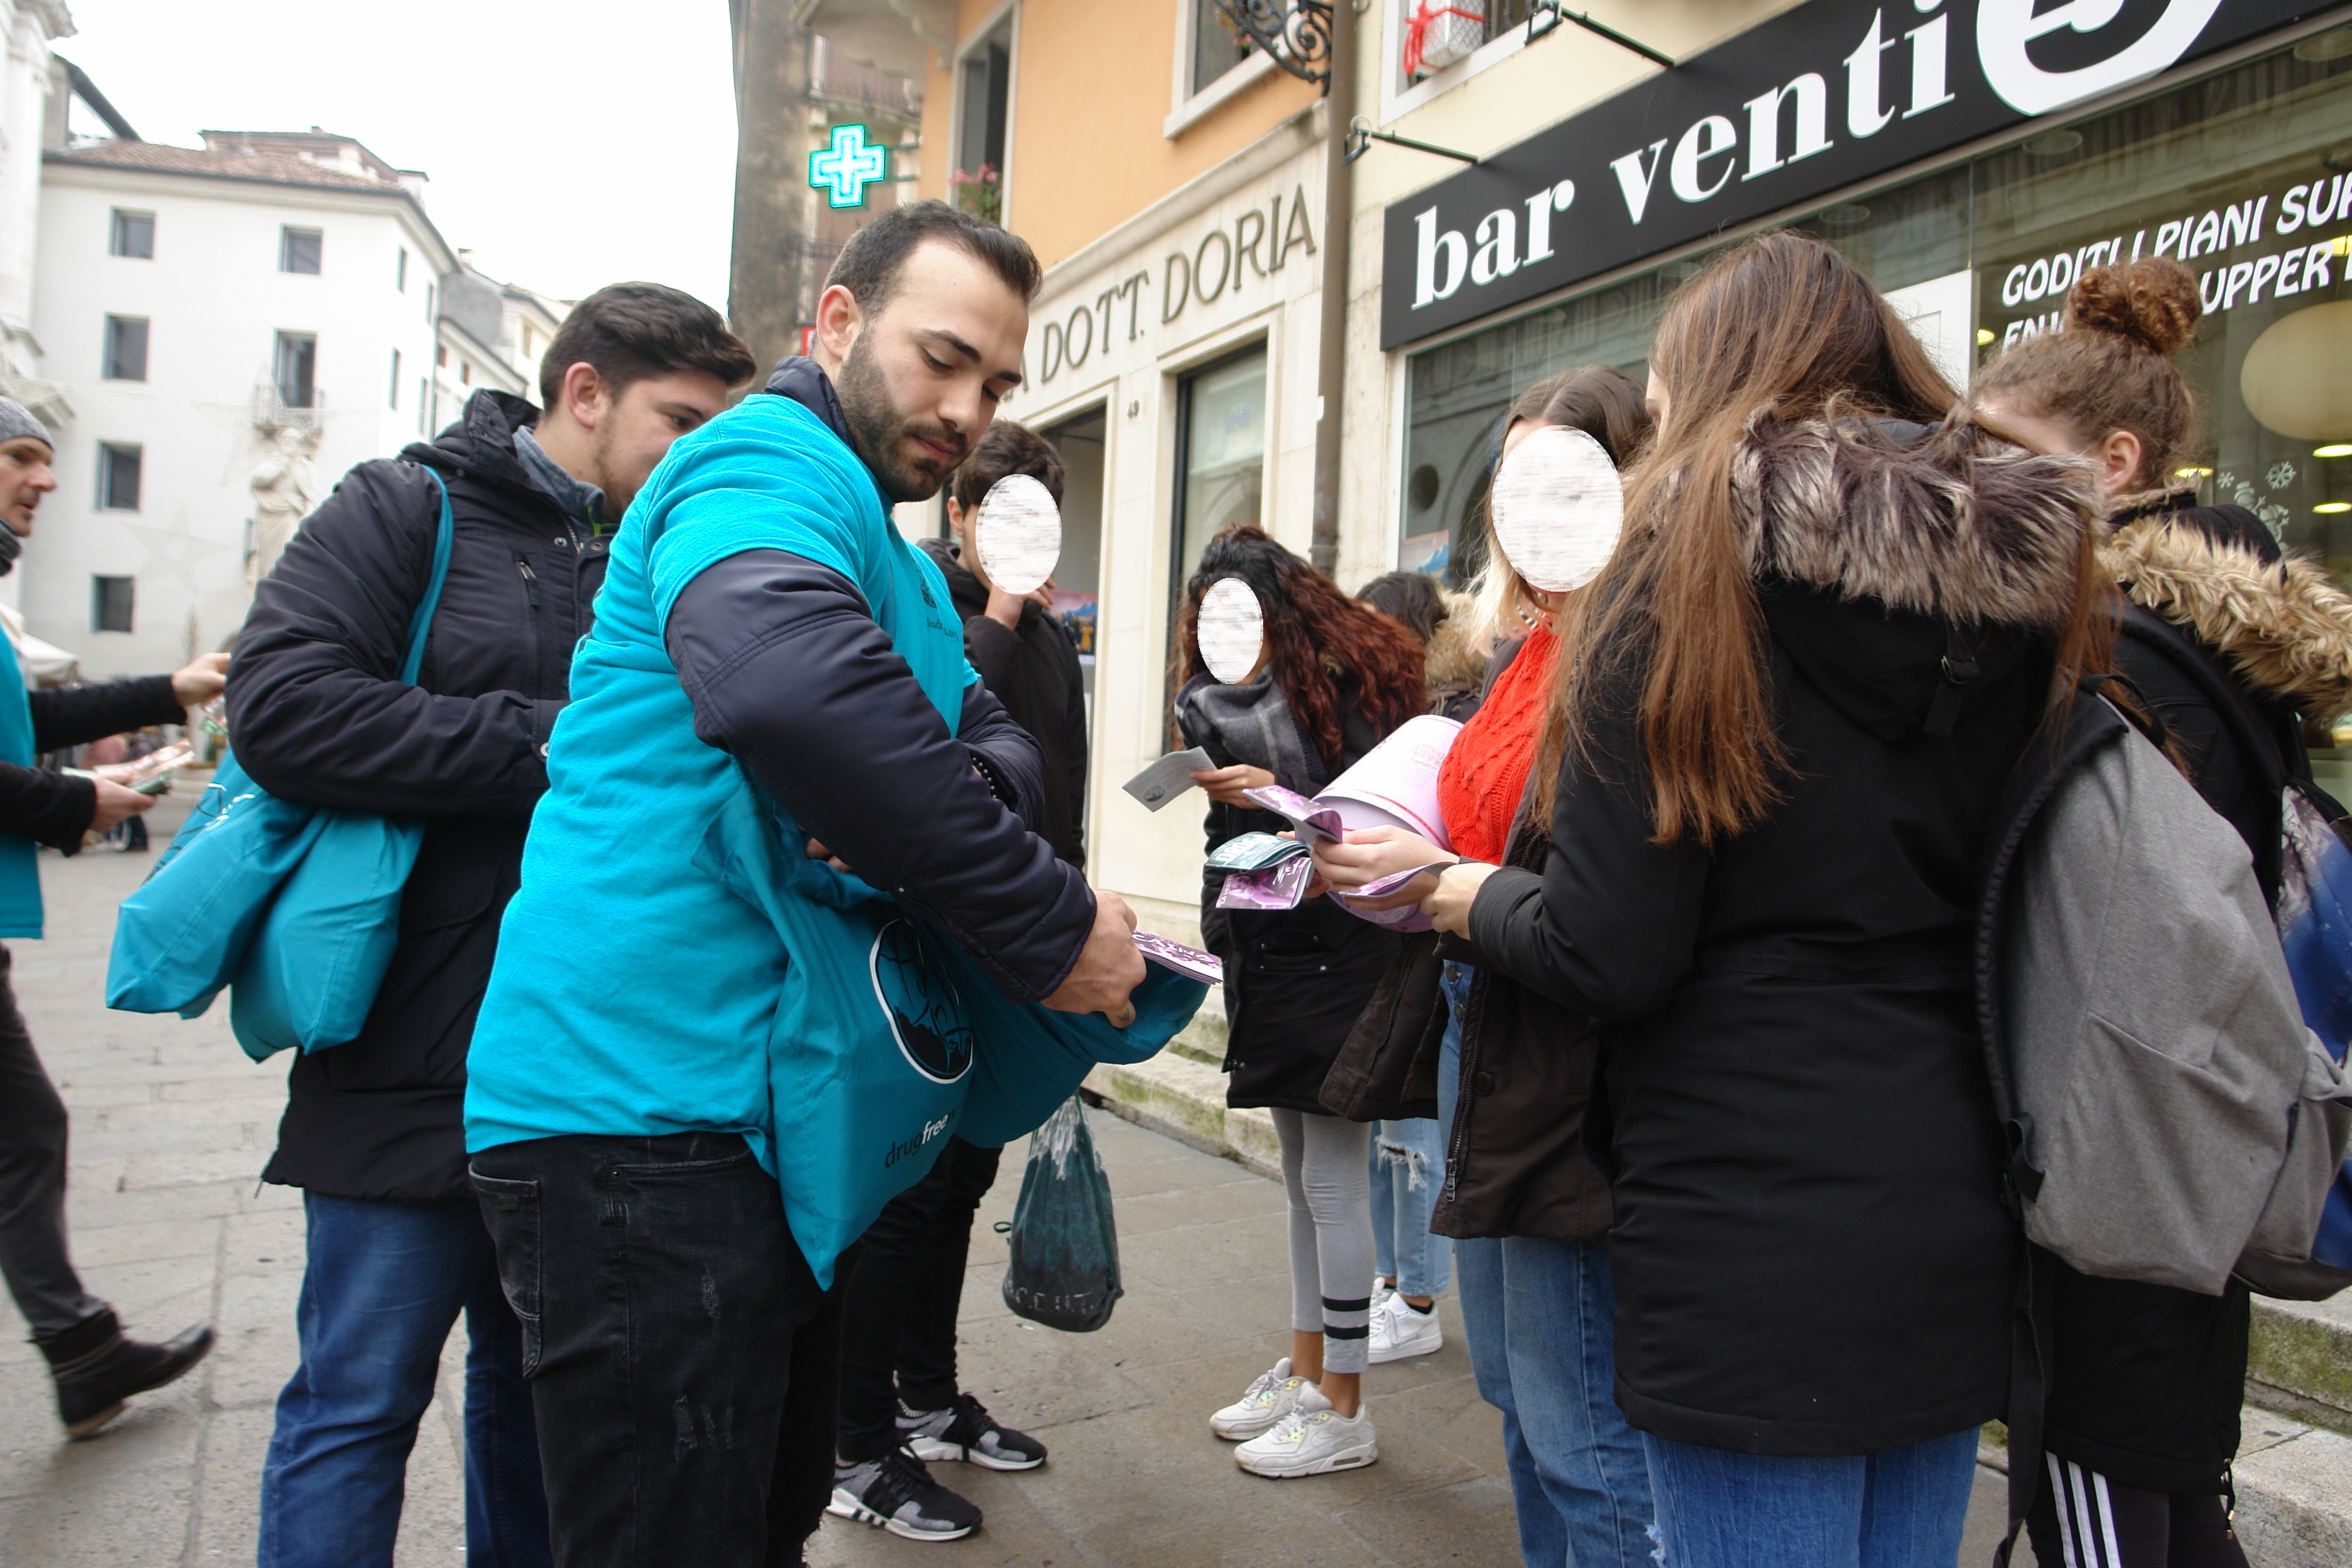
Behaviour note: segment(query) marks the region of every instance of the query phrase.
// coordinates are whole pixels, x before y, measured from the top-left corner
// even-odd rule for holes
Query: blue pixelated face
[[[955,984],[911,922],[901,918],[886,924],[877,936],[869,963],[875,989],[903,1055],[914,1068],[930,1081],[944,1085],[958,1082],[971,1070],[975,1040]]]

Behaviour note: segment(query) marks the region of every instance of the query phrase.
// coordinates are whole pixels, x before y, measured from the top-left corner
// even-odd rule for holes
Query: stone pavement
[[[927,1547],[832,1520],[810,1548],[816,1568],[873,1565],[1265,1568],[1293,1564],[1513,1564],[1517,1557],[1496,1414],[1475,1396],[1453,1301],[1442,1303],[1449,1343],[1438,1355],[1374,1369],[1368,1379],[1383,1458],[1367,1471],[1297,1482],[1265,1481],[1240,1473],[1204,1420],[1282,1351],[1287,1309],[1282,1194],[1260,1173],[1105,1114],[1093,1119],[1117,1196],[1128,1295],[1101,1332],[1064,1336],[1011,1317],[997,1296],[1005,1249],[985,1223],[1010,1216],[1024,1150],[1014,1147],[975,1238],[963,1330],[966,1383],[1003,1418],[1046,1439],[1053,1463],[1022,1477],[943,1465],[941,1475],[987,1509],[989,1526],[967,1543]],[[100,1004],[114,904],[145,875],[148,857],[93,853],[68,862],[45,855],[50,938],[12,945],[21,1004],[75,1117],[72,1207],[77,1253],[93,1289],[111,1299],[136,1331],[164,1335],[209,1316],[219,1323],[221,1348],[181,1384],[143,1398],[96,1441],[60,1443],[44,1370],[11,1309],[0,1304],[0,1565],[131,1568],[250,1563],[257,1479],[276,1393],[291,1368],[303,1232],[298,1194],[257,1184],[282,1103],[282,1068],[247,1064],[228,1036],[224,1009],[193,1023],[109,1013]],[[401,1566],[462,1562],[456,1339],[411,1467]],[[1983,1471],[1966,1563],[1986,1562],[1995,1492]],[[184,808],[185,795],[155,813],[159,843]]]

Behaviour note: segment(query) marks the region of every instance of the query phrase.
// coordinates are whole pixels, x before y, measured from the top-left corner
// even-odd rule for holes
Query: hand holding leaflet
[[[1212,769],[1214,765],[1203,748],[1196,747],[1169,753],[1150,764],[1124,784],[1122,789],[1155,813],[1185,791],[1194,786],[1192,773]]]

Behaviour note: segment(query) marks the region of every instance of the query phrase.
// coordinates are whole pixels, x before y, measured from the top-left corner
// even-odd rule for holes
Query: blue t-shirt
[[[769,1044],[787,956],[776,931],[697,859],[710,826],[755,791],[732,757],[695,736],[693,709],[665,647],[666,620],[683,587],[713,563],[742,551],[781,549],[836,571],[855,585],[950,730],[956,728],[971,671],[955,618],[925,612],[950,601],[938,568],[897,533],[868,470],[816,415],[785,397],[758,394],[675,443],[627,513],[550,744],[548,792],[538,805],[469,1053],[467,1116],[468,1151],[565,1134],[658,1135],[691,1131],[743,1131],[765,1155],[771,1121]]]

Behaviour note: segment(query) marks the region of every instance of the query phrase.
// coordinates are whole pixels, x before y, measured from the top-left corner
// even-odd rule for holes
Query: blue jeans
[[[491,1241],[476,1202],[371,1202],[305,1194],[309,1255],[297,1312],[301,1362],[279,1397],[260,1493],[259,1568],[390,1568],[398,1531],[407,1462],[436,1383],[443,1347],[461,1310],[467,1320],[465,1479],[468,1568],[538,1568],[551,1562],[530,1388],[522,1379],[520,1327],[500,1289]]]
[[[1378,1275],[1396,1280],[1398,1292],[1408,1297],[1433,1297],[1447,1289],[1451,1275],[1453,1239],[1429,1232],[1430,1215],[1444,1181],[1446,1137],[1438,1121],[1416,1118],[1381,1121],[1374,1126],[1370,1154],[1371,1213]]]
[[[1951,1568],[1958,1554],[1973,1480],[1979,1433],[1972,1427],[1947,1436],[1864,1456],[1828,1458],[1758,1456],[1643,1436],[1655,1488],[1665,1568]]]
[[[1640,1436],[1625,1421],[1613,1398],[1613,1293],[1605,1243],[1572,1244],[1531,1237],[1459,1239],[1454,1244],[1457,1290],[1475,1381],[1482,1397],[1500,1411],[1522,1552],[1527,1568],[1653,1568],[1651,1483]],[[1460,1021],[1473,972],[1466,965],[1448,964],[1443,981],[1450,1010],[1440,1069],[1440,1126],[1450,1130],[1458,1098]]]

